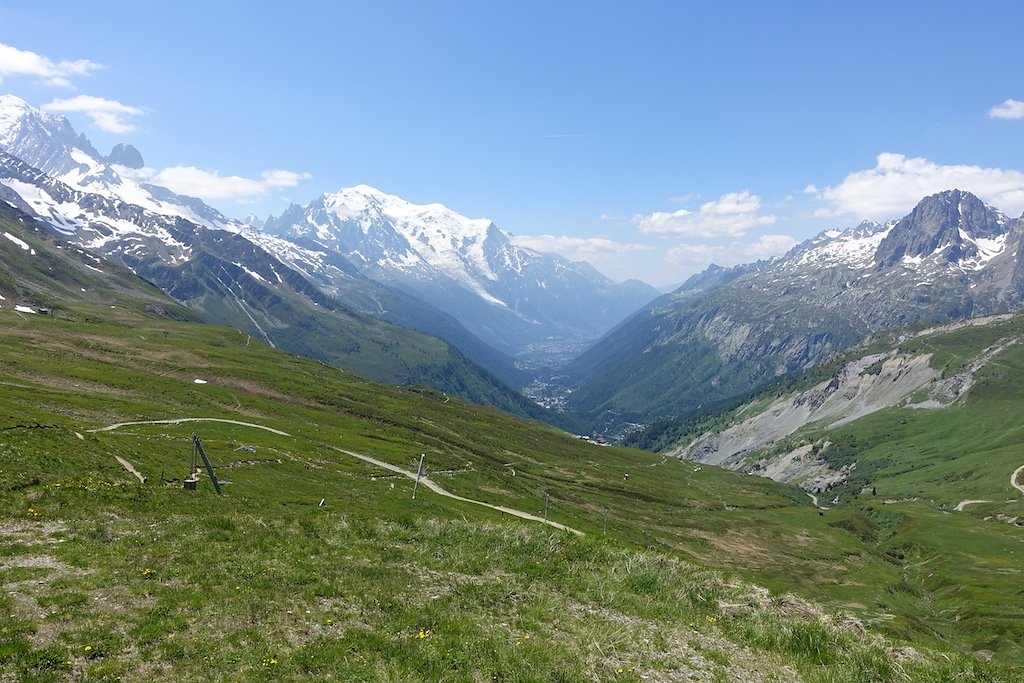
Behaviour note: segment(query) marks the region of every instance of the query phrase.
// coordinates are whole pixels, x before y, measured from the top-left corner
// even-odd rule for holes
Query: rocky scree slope
[[[901,346],[910,340],[920,340],[911,351],[897,346],[885,351],[856,356],[844,363],[832,377],[805,390],[793,392],[768,402],[762,398],[735,409],[732,424],[721,431],[707,431],[668,450],[670,456],[756,473],[779,481],[798,484],[811,491],[820,492],[846,479],[848,469],[830,467],[824,457],[817,457],[809,444],[764,458],[766,449],[811,425],[820,430],[830,430],[888,408],[942,409],[962,401],[975,383],[975,375],[1001,352],[1019,341],[1013,334],[995,336],[993,341],[959,371],[947,376],[933,364],[933,346],[930,340],[967,327],[988,327],[1014,320],[1012,313],[971,319],[936,328],[899,334],[894,341]]]

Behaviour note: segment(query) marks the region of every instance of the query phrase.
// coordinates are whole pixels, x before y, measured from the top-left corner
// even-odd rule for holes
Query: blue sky
[[[291,3],[102,1],[81,2],[6,0],[0,8],[0,89],[65,115],[103,151],[123,140],[141,150],[152,178],[179,191],[200,196],[230,216],[278,214],[291,202],[306,203],[321,193],[364,182],[417,203],[440,202],[470,217],[487,217],[526,244],[590,261],[614,278],[638,277],[659,286],[680,281],[712,261],[728,265],[776,254],[823,229],[901,216],[923,195],[952,187],[970,190],[1013,216],[1024,212],[1024,4],[1015,2],[931,3],[711,2],[307,2]]]

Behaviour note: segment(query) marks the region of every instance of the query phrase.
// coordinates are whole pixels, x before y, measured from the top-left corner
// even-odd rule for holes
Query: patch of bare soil
[[[596,651],[588,654],[587,667],[595,675],[611,664],[615,669],[635,673],[643,680],[658,683],[709,683],[723,681],[734,683],[764,683],[781,680],[797,683],[803,680],[793,668],[772,663],[764,653],[755,652],[724,638],[702,632],[693,623],[688,627],[666,628],[664,624],[617,612],[602,607],[574,602],[569,604],[569,613],[575,621],[586,623],[601,620],[605,628],[593,630],[607,631],[608,626],[619,626],[623,630],[605,650],[597,643]]]
[[[10,520],[0,525],[0,542],[17,543],[33,548],[33,553],[12,555],[0,561],[0,571],[19,569],[45,570],[33,573],[31,578],[1,583],[0,588],[11,600],[14,614],[36,624],[36,631],[29,636],[34,647],[43,647],[53,642],[61,630],[61,622],[46,619],[51,614],[39,604],[38,599],[50,593],[50,585],[53,581],[72,574],[79,574],[83,571],[70,566],[45,552],[45,547],[55,545],[63,540],[58,536],[66,530],[66,526],[60,521],[40,522]]]
[[[27,544],[54,542],[59,539],[51,538],[64,532],[68,529],[63,522],[57,521],[37,522],[12,520],[0,523],[0,542],[16,541]]]

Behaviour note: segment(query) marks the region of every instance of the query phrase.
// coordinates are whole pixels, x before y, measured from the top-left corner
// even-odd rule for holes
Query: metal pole
[[[412,499],[415,500],[416,498],[416,493],[421,476],[423,464],[425,457],[425,453],[420,456],[417,470],[417,474],[412,495]]]
[[[222,496],[222,491],[213,467],[206,454],[199,437],[195,434],[193,434],[193,445],[198,452],[204,464],[213,484],[217,494]]]
[[[545,496],[545,502],[544,521],[547,522],[548,518],[549,504],[550,494],[546,493]]]

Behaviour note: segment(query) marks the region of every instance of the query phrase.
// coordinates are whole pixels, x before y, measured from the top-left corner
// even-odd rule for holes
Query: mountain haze
[[[451,318],[410,296],[365,279],[340,258],[328,258],[295,245],[248,239],[253,230],[193,198],[178,195],[164,188],[137,182],[100,157],[84,137],[76,135],[65,119],[37,111],[15,97],[1,96],[0,101],[0,195],[11,207],[39,220],[64,240],[130,268],[197,312],[206,321],[234,326],[269,344],[337,364],[365,376],[396,384],[425,384],[484,403],[491,403],[519,413],[540,416],[542,411],[501,383],[522,381],[511,360],[482,343]],[[440,339],[397,326],[359,310],[385,307],[390,317],[456,338],[477,360],[494,368],[494,373],[483,370]],[[122,145],[112,153],[121,161],[131,160],[137,153]],[[317,278],[333,284],[328,292],[318,287],[309,275],[315,265]],[[297,270],[276,251],[304,264],[306,270]]]
[[[471,332],[506,354],[525,358],[566,357],[568,353],[593,340],[658,295],[655,289],[637,281],[616,284],[587,264],[517,246],[488,219],[469,219],[439,204],[417,205],[363,184],[324,195],[305,206],[293,205],[279,217],[267,219],[262,229],[307,248],[340,254],[364,275],[379,282],[385,282],[425,300],[459,319]]]
[[[18,207],[38,216],[66,236],[91,249],[119,259],[148,277],[146,266],[164,271],[156,262],[178,266],[195,256],[190,234],[212,229],[238,236],[278,261],[275,270],[292,270],[357,312],[445,339],[468,358],[513,387],[527,384],[532,376],[516,364],[536,365],[567,360],[658,294],[652,287],[635,281],[616,284],[587,264],[520,247],[487,219],[468,219],[439,204],[417,205],[364,185],[321,196],[306,206],[294,205],[278,218],[233,220],[199,200],[151,183],[140,151],[120,142],[104,157],[62,117],[40,111],[12,95],[0,95],[0,192]]]
[[[568,366],[575,388],[568,403],[596,423],[611,426],[705,413],[776,379],[820,363],[873,331],[917,323],[937,323],[1019,308],[1024,290],[1024,268],[1019,259],[1024,221],[1011,219],[967,192],[952,189],[926,198],[904,219],[884,225],[867,222],[844,231],[826,231],[765,266],[697,292],[682,290],[662,297],[621,325]]]

